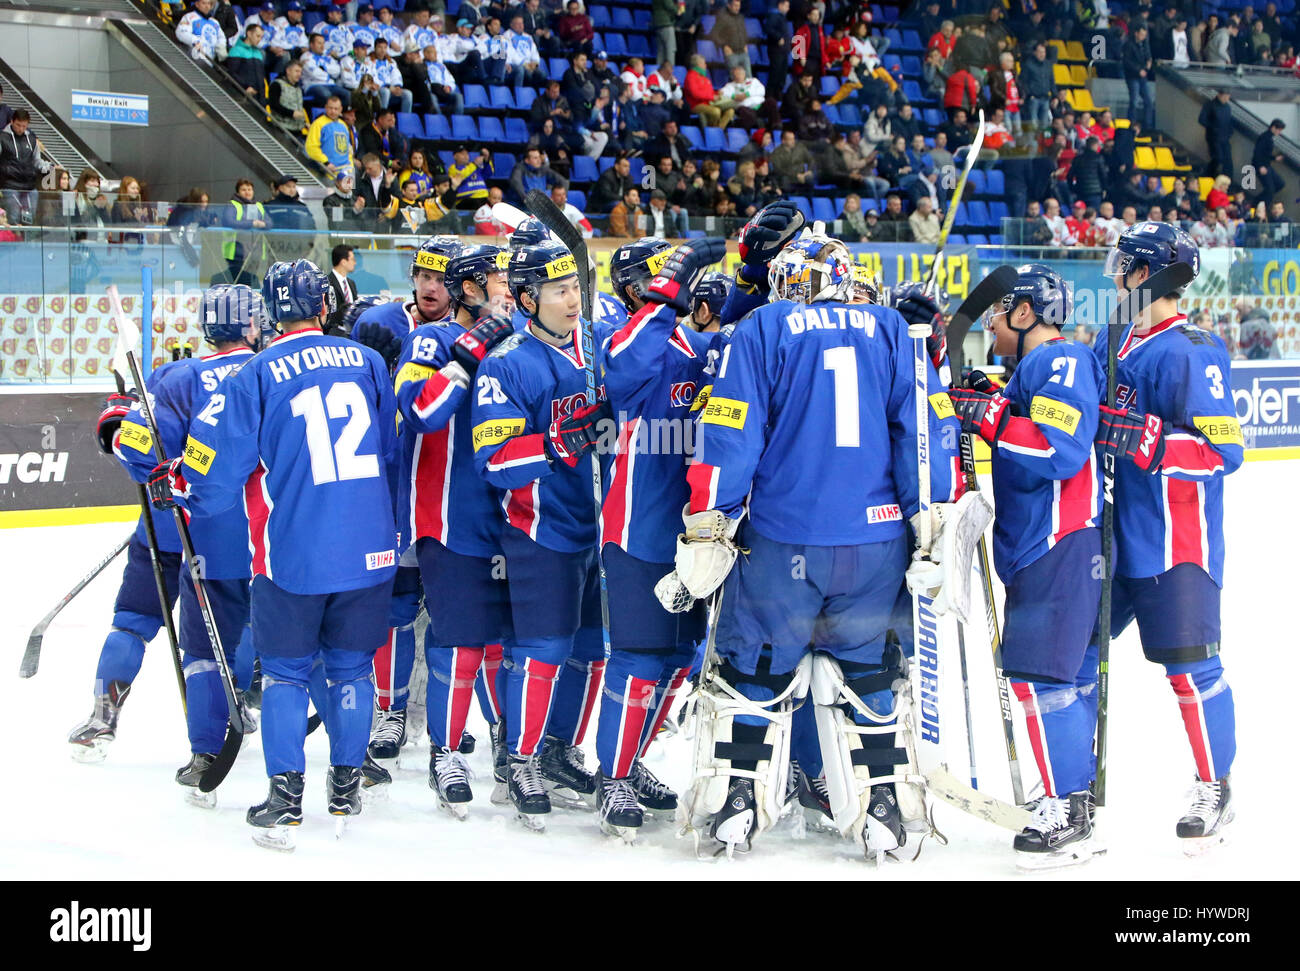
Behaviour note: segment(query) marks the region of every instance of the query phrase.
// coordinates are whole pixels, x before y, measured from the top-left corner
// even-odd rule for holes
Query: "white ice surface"
[[[242,815],[267,791],[258,735],[250,737],[212,812],[186,806],[172,773],[189,757],[183,718],[163,637],[153,643],[124,711],[118,737],[104,763],[87,767],[70,759],[66,735],[90,710],[92,678],[120,576],[120,559],[62,613],[46,635],[40,671],[31,681],[16,676],[30,626],[130,528],[124,524],[0,530],[0,577],[5,623],[0,639],[0,739],[9,787],[0,839],[0,878],[334,879],[365,873],[374,878],[505,878],[844,879],[1197,880],[1294,878],[1298,853],[1290,831],[1300,792],[1293,686],[1300,684],[1300,615],[1295,602],[1300,565],[1300,522],[1295,503],[1300,466],[1293,462],[1249,463],[1228,480],[1226,588],[1223,599],[1223,658],[1236,702],[1239,754],[1232,773],[1237,814],[1230,844],[1199,860],[1184,858],[1173,832],[1193,766],[1176,703],[1160,668],[1143,660],[1132,628],[1112,646],[1110,796],[1103,830],[1109,853],[1086,866],[1026,877],[1014,869],[1009,835],[939,803],[935,819],[950,841],[946,847],[927,840],[919,860],[875,869],[860,861],[853,845],[822,832],[794,841],[786,823],[756,841],[754,851],[731,862],[697,862],[689,840],[676,840],[670,821],[649,820],[637,847],[625,847],[599,834],[593,816],[556,809],[545,835],[524,832],[505,810],[490,805],[490,760],[485,729],[476,710],[469,726],[481,742],[470,762],[478,776],[470,819],[460,823],[437,811],[426,783],[427,749],[407,747],[388,802],[368,806],[340,842],[324,809],[325,732],[309,738],[306,813],[295,854],[277,854],[254,846]],[[991,677],[977,669],[972,672],[981,784],[1003,795],[1009,790]],[[688,779],[689,742],[679,736],[656,746],[648,763],[679,791]],[[1017,735],[1027,783],[1037,777],[1021,724]],[[963,775],[964,746],[953,756],[955,775]],[[587,762],[594,762],[594,719]]]

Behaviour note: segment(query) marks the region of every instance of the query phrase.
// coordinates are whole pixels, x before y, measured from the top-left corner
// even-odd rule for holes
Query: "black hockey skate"
[[[545,831],[544,816],[551,812],[551,802],[542,778],[539,755],[524,756],[511,753],[508,757],[508,796],[516,811],[516,818],[530,830]]]
[[[378,761],[391,761],[396,759],[407,740],[406,725],[406,709],[397,710],[379,710],[377,721],[371,735],[371,739],[367,749],[369,757]]]
[[[330,767],[327,778],[327,801],[328,812],[336,818],[336,838],[341,838],[345,831],[348,817],[360,814],[362,807],[363,774],[361,767],[341,765]]]
[[[674,812],[678,804],[678,796],[673,790],[661,782],[644,764],[641,759],[635,759],[629,779],[635,790],[637,802],[646,810],[654,812]]]
[[[456,750],[463,755],[469,755],[473,753],[476,747],[476,737],[467,731],[462,731],[462,735],[460,743]]]
[[[1176,829],[1177,835],[1183,842],[1184,853],[1189,856],[1198,856],[1214,846],[1224,842],[1224,828],[1233,820],[1235,813],[1230,804],[1231,796],[1229,776],[1213,782],[1196,781],[1191,792],[1192,802],[1188,810],[1178,822]]]
[[[540,772],[549,795],[565,808],[588,809],[594,807],[596,787],[596,775],[585,767],[584,755],[579,747],[568,744],[557,737],[548,735],[545,739],[540,758]]]
[[[725,852],[729,859],[739,848],[747,852],[751,847],[750,839],[757,820],[757,807],[753,782],[748,779],[732,779],[724,805],[714,816],[709,835],[720,844],[715,855]]]
[[[429,766],[428,786],[436,792],[439,806],[458,819],[465,819],[468,813],[468,804],[473,800],[472,791],[469,783],[470,771],[462,754],[447,747],[432,747]]]
[[[500,719],[490,730],[490,735],[493,757],[493,772],[494,786],[490,801],[495,805],[505,805],[509,803],[508,786],[508,746],[506,740],[506,728],[504,720]]]
[[[1014,838],[1013,847],[1016,853],[1018,867],[1027,870],[1051,869],[1085,863],[1100,852],[1093,839],[1093,798],[1090,791],[1079,791],[1064,797],[1041,797],[1034,811],[1034,818],[1028,827]]]
[[[264,802],[250,808],[246,815],[247,822],[254,827],[253,840],[260,846],[285,852],[293,852],[295,846],[291,827],[301,826],[304,779],[302,772],[291,771],[270,777],[268,797]]]
[[[880,784],[871,787],[866,820],[861,835],[865,853],[868,859],[880,862],[893,851],[905,845],[907,835],[904,828],[893,784]]]
[[[69,734],[68,742],[73,745],[72,756],[78,761],[90,763],[102,761],[107,756],[107,747],[115,738],[117,724],[121,709],[131,689],[130,682],[116,680],[109,683],[107,693],[96,695],[91,716]]]
[[[638,803],[638,795],[631,778],[611,779],[604,776],[602,772],[597,774],[598,811],[600,830],[608,835],[615,836],[630,844],[635,842],[637,832],[642,825],[644,813]]]
[[[203,793],[198,788],[204,773],[216,758],[215,754],[194,753],[186,765],[177,770],[175,778],[178,784],[187,788],[186,797],[187,802],[200,808],[216,808],[216,792]]]
[[[389,771],[377,763],[367,754],[361,769],[362,781],[361,781],[363,796],[370,798],[378,796],[385,786],[391,784],[392,777]]]
[[[249,686],[242,693],[246,707],[253,710],[260,710],[262,701],[262,676],[260,658],[254,660],[254,667]]]

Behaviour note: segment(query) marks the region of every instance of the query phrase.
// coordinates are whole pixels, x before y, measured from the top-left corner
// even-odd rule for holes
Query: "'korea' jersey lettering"
[[[394,575],[398,545],[387,472],[396,450],[396,408],[387,370],[376,352],[343,338],[328,337],[314,329],[285,334],[256,356],[222,386],[222,407],[209,407],[192,422],[184,454],[184,472],[191,485],[190,508],[216,514],[242,498],[248,518],[253,576],[263,575],[288,592],[300,594],[339,592],[373,586]]]

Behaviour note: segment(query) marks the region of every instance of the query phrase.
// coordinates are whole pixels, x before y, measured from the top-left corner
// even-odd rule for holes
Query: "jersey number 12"
[[[376,477],[380,474],[377,455],[355,453],[372,422],[364,394],[355,382],[335,382],[323,399],[319,386],[306,387],[291,399],[292,415],[306,419],[306,437],[314,483],[318,485],[337,481]],[[337,440],[331,441],[327,416],[334,419],[349,418]]]

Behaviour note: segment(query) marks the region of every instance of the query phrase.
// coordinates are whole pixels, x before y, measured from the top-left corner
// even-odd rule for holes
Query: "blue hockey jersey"
[[[150,461],[148,468],[141,472],[136,464],[128,460],[132,453],[142,448],[152,458],[152,437],[149,433],[147,423],[137,404],[124,419],[114,440],[114,454],[122,462],[128,473],[137,482],[143,484],[156,463]],[[152,517],[159,550],[178,554],[182,548],[173,513],[168,510],[160,510],[150,506],[150,513]],[[167,372],[180,362],[167,362],[155,369],[145,380],[146,388],[151,396],[155,395]],[[138,518],[133,540],[144,546],[148,546],[148,536],[143,514]],[[123,437],[127,440],[127,449],[123,450]]]
[[[362,323],[379,323],[391,330],[399,339],[404,340],[411,331],[425,323],[422,318],[414,301],[392,301],[371,307],[361,313],[354,324],[354,329]],[[451,321],[450,313],[441,320],[431,323],[444,324]]]
[[[807,305],[780,300],[760,308],[741,321],[723,348],[711,394],[701,410],[694,463],[688,471],[692,513],[715,507],[734,519],[747,510],[758,532],[776,541],[820,545],[852,545],[885,541],[904,535],[904,520],[919,509],[912,347],[903,318],[894,310],[873,305],[852,306],[831,302]],[[951,501],[963,487],[956,451],[960,427],[933,367],[929,367],[931,501]]]
[[[386,366],[376,352],[347,339],[326,336],[314,328],[280,336],[227,381],[190,425],[183,470],[192,488],[188,506],[197,513],[216,514],[242,498],[248,518],[252,575],[263,575],[291,594],[314,594],[344,591],[378,585],[396,572],[397,540],[388,473],[396,452],[396,406]]]
[[[189,429],[196,416],[206,414],[212,398],[221,384],[255,355],[251,348],[237,348],[226,352],[172,362],[152,390],[154,415],[166,454],[171,458],[184,454]],[[215,513],[195,508],[188,523],[196,555],[203,557],[203,576],[212,579],[234,579],[250,577],[250,555],[246,514],[239,506]],[[115,450],[137,482],[144,482],[156,464],[152,438],[137,404],[123,423]],[[175,533],[174,517],[167,512],[168,522]]]
[[[623,304],[614,297],[597,290],[593,297],[594,313],[602,326],[608,327],[611,331],[621,327],[629,320],[629,314]]]
[[[586,362],[581,345],[581,328],[576,328],[570,343],[560,348],[540,340],[528,330],[513,335],[495,348],[479,367],[473,391],[472,414],[472,440],[476,469],[489,484],[506,492],[502,504],[507,522],[547,548],[562,552],[576,552],[594,547],[598,539],[590,464],[584,459],[574,468],[548,459],[543,440],[551,423],[586,404]],[[593,330],[599,374],[605,328],[597,325]]]
[[[1229,357],[1222,339],[1192,325],[1180,314],[1154,325],[1145,335],[1134,335],[1132,325],[1126,326],[1118,353],[1118,407],[1154,414],[1164,419],[1166,448],[1159,475],[1145,473],[1129,462],[1118,462],[1115,492],[1117,575],[1138,578],[1158,575],[1181,563],[1197,563],[1221,586],[1224,555],[1223,518],[1223,477],[1237,469],[1244,459],[1244,445],[1232,394]],[[1107,333],[1102,328],[1094,350],[1100,363],[1107,360]]]
[[[671,563],[681,525],[681,510],[689,498],[685,475],[695,428],[692,411],[713,337],[679,325],[672,307],[649,303],[612,334],[606,346],[604,384],[620,429],[603,505],[601,543],[614,543],[633,556],[651,562]]]
[[[481,478],[473,463],[470,391],[438,374],[438,370],[452,360],[450,349],[457,337],[466,331],[460,324],[424,325],[412,332],[404,343],[394,382],[401,427],[398,484],[398,525],[401,550],[419,538],[431,537],[454,552],[469,556],[490,557],[500,552],[500,493]]]
[[[1058,338],[1039,345],[1026,355],[1001,393],[1010,402],[1011,416],[992,450],[993,489],[997,512],[993,532],[994,565],[1004,583],[1009,583],[1015,573],[1037,560],[1071,532],[1095,526],[1100,504],[1101,470],[1094,446],[1098,421],[1097,403],[1104,392],[1105,374],[1088,347]]]

